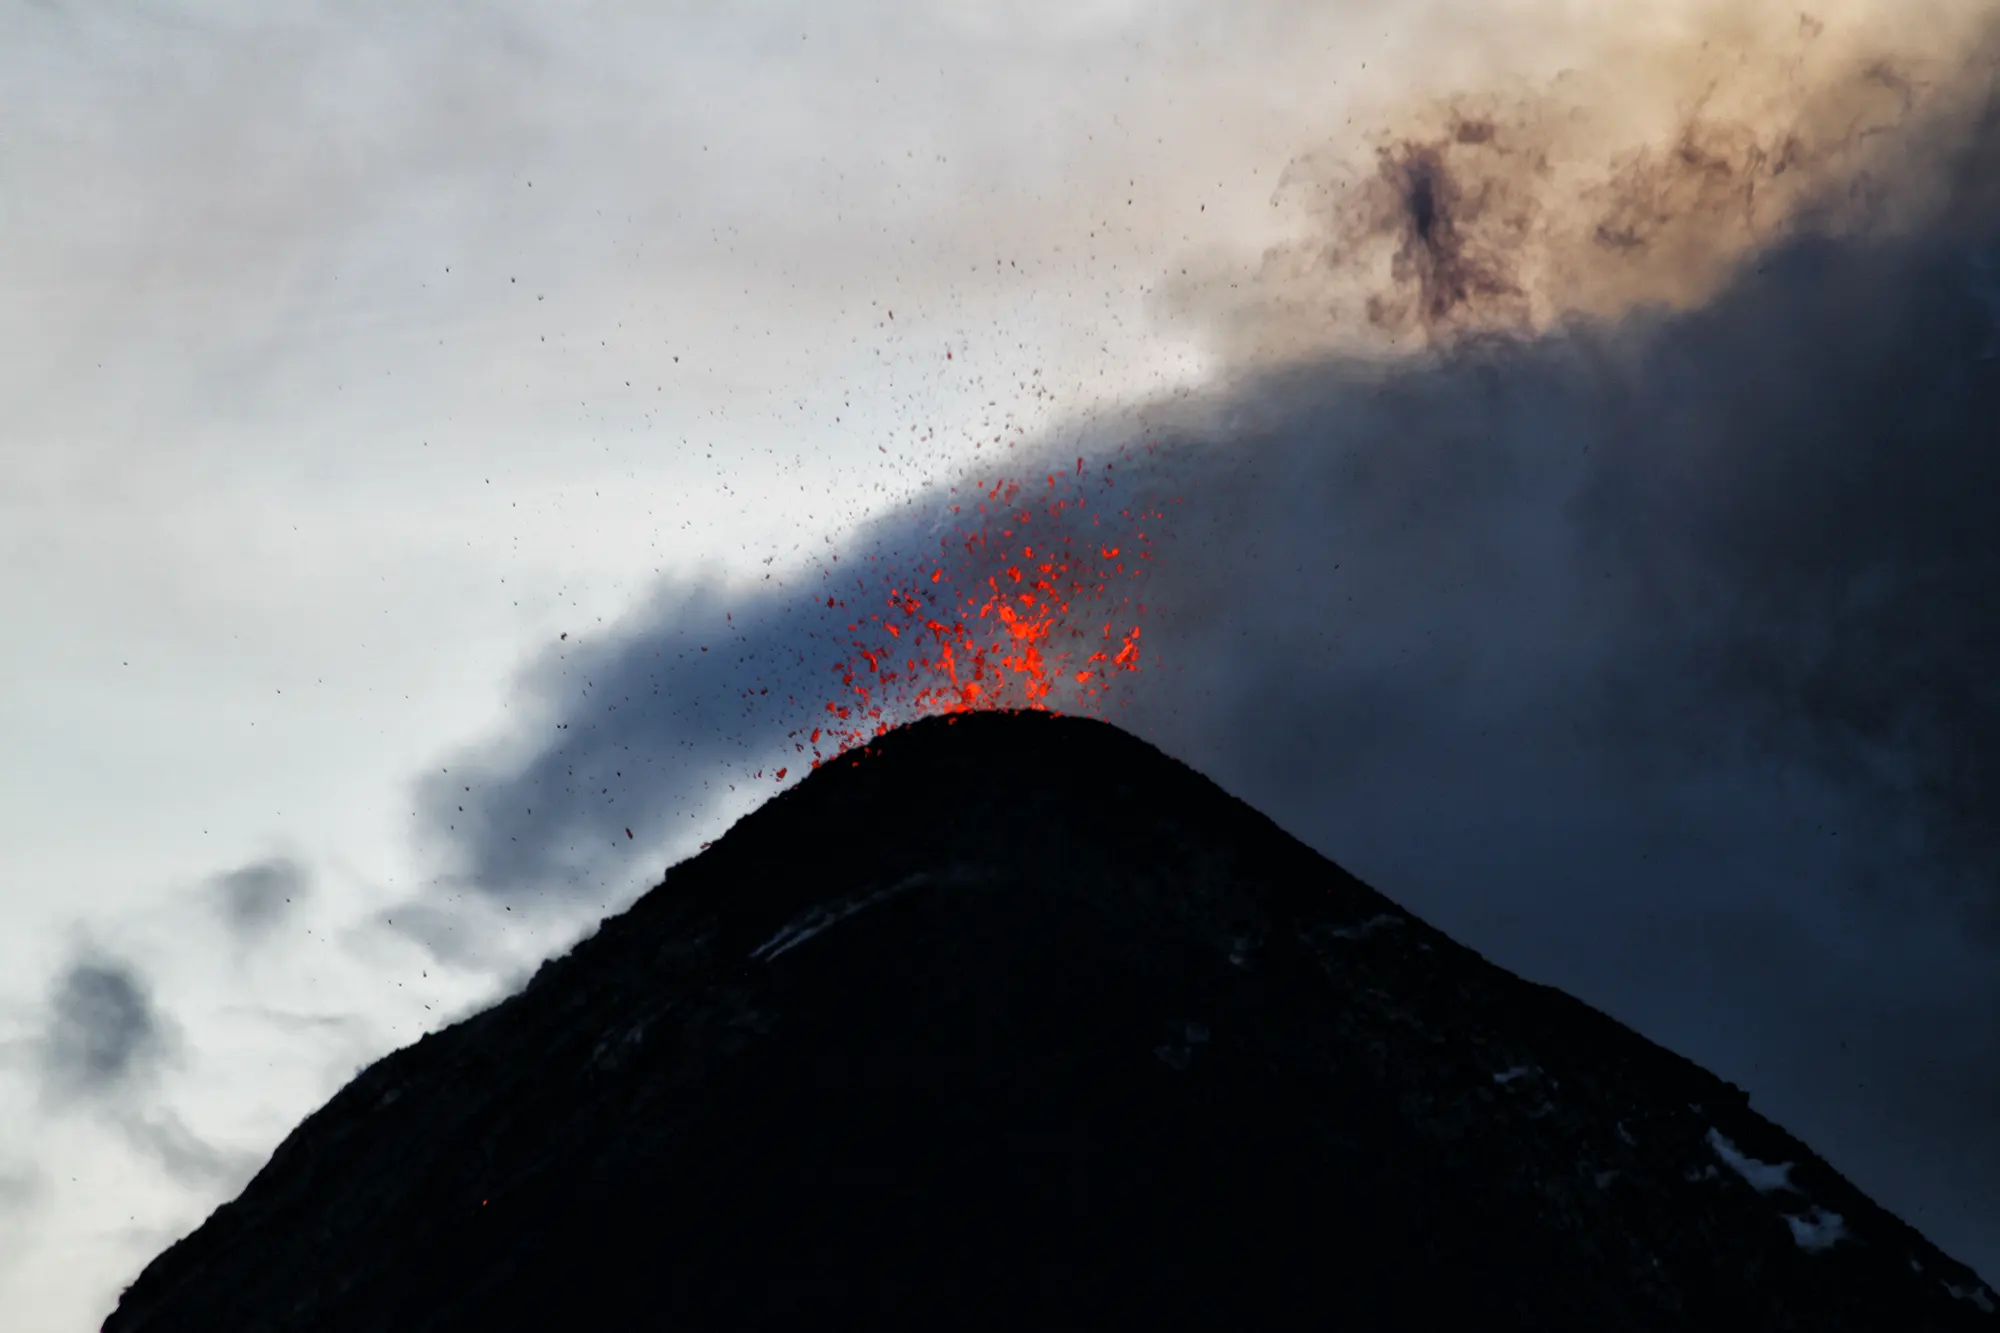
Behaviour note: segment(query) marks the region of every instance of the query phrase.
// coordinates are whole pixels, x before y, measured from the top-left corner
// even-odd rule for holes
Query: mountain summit
[[[1427,926],[1181,764],[1108,724],[1033,712],[926,719],[827,765],[754,813],[502,1003],[376,1062],[297,1128],[242,1194],[148,1265],[103,1326],[107,1333],[588,1329],[1329,1327],[1372,1330],[2000,1330],[1993,1292],[1749,1106],[1745,1093],[1562,993],[1521,980]]]

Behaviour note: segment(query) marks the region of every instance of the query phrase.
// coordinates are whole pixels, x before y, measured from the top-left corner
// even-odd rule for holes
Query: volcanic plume
[[[242,1194],[147,1267],[104,1326],[108,1333],[257,1330],[1113,1327],[1648,1329],[1978,1330],[2000,1326],[1993,1292],[1750,1106],[1743,1092],[1566,996],[1503,972],[1374,892],[1184,766],[1104,723],[1034,711],[980,712],[921,720],[786,789],[506,1001],[375,1063],[296,1129]]]
[[[1106,714],[1213,775],[1303,838],[1512,970],[1560,986],[1748,1088],[1878,1197],[1990,1272],[2000,1256],[2000,981],[2000,712],[1990,683],[2000,671],[2000,436],[2000,131],[1993,32],[1889,16],[1872,26],[1731,6],[1663,43],[1635,41],[1538,83],[1487,81],[1342,125],[1309,126],[1271,201],[1298,225],[1243,266],[1193,264],[1161,301],[1208,339],[1215,372],[1200,390],[1066,426],[853,532],[826,562],[749,589],[680,581],[586,645],[564,644],[526,690],[538,727],[436,776],[426,806],[450,854],[435,902],[587,910],[642,885],[633,857],[713,819],[725,784],[782,783],[911,715],[989,702]],[[994,481],[1027,498],[1087,499],[1013,538]],[[1144,671],[1074,680],[1133,629]],[[1030,586],[1032,559],[1064,550],[1058,599]],[[1059,608],[1046,623],[1003,590]]]

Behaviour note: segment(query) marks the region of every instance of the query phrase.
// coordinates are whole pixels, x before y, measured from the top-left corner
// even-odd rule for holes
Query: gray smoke
[[[39,1050],[44,1091],[59,1108],[85,1110],[116,1131],[130,1147],[182,1183],[206,1187],[246,1177],[255,1164],[255,1156],[221,1149],[205,1141],[157,1099],[156,1078],[179,1048],[174,1024],[156,1005],[145,977],[132,962],[92,953],[73,960],[53,984]],[[20,1194],[20,1203],[32,1202],[33,1194]],[[0,1196],[6,1195],[6,1181],[0,1178]]]
[[[217,876],[213,885],[224,919],[235,932],[248,938],[263,934],[285,917],[306,894],[309,884],[304,868],[288,858],[274,857],[250,863]]]
[[[144,980],[135,968],[117,960],[92,958],[74,961],[55,983],[40,1053],[47,1087],[62,1095],[102,1096],[120,1093],[134,1086],[155,1068],[169,1044]]]

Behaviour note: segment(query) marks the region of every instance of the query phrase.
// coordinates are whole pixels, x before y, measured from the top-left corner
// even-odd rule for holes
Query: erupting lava
[[[1055,702],[1089,708],[1103,700],[1117,674],[1140,666],[1139,581],[1151,555],[1145,524],[1164,517],[1158,509],[1117,505],[1113,464],[1090,476],[1079,457],[1073,471],[1050,472],[1027,483],[1009,480],[973,481],[949,510],[965,526],[954,536],[940,537],[938,556],[909,568],[897,567],[849,582],[828,569],[824,611],[851,615],[844,627],[849,655],[832,668],[839,686],[819,726],[791,733],[795,749],[817,764],[918,716],[988,709],[1050,709]]]

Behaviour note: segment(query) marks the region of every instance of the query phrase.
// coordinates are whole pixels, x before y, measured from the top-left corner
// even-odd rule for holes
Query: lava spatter
[[[822,612],[841,619],[847,655],[830,667],[835,686],[817,727],[792,733],[794,745],[817,765],[919,716],[996,709],[1096,711],[1109,697],[1119,676],[1141,667],[1141,588],[1151,552],[1147,526],[1164,518],[1162,510],[1122,497],[1114,463],[1087,475],[1081,457],[1073,468],[1032,479],[983,478],[954,489],[962,497],[948,509],[958,531],[939,538],[937,551],[929,560],[871,561],[876,577],[840,577],[827,570]]]

